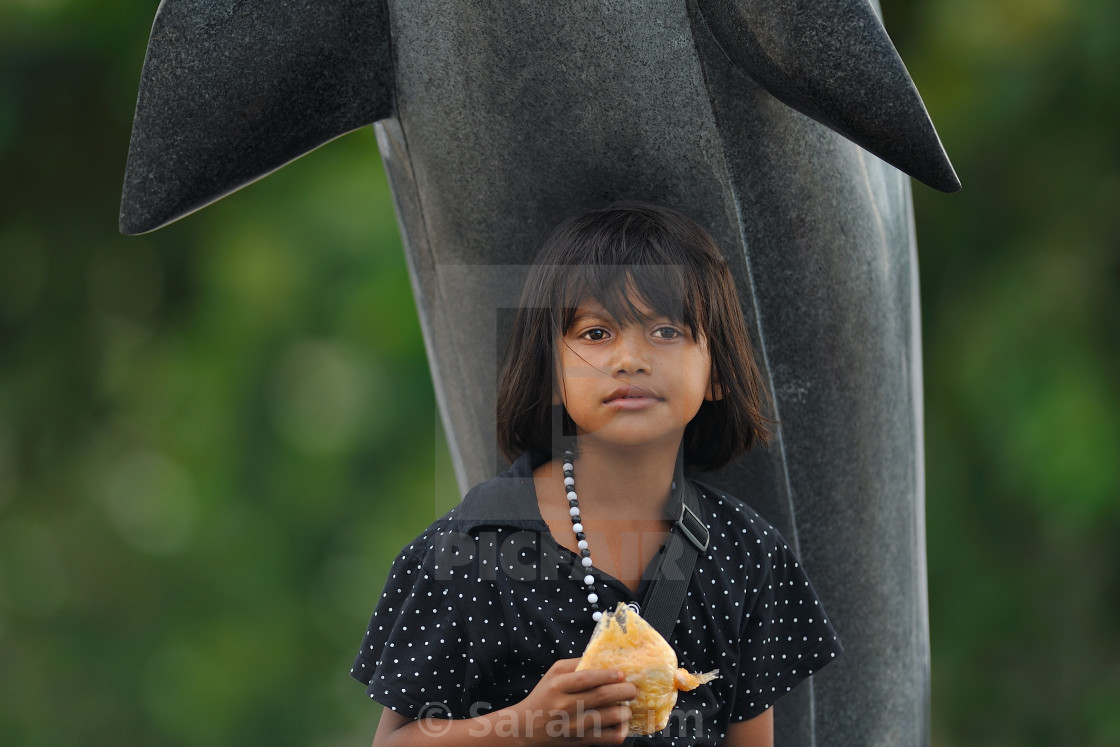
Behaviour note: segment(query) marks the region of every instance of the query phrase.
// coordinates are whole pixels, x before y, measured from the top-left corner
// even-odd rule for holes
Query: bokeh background
[[[156,0],[0,0],[0,745],[366,745],[378,714],[346,672],[394,552],[458,496],[448,462],[392,209],[370,129],[347,136],[216,205],[153,235],[126,239],[115,231],[119,194],[140,67]],[[964,192],[949,197],[915,184],[923,304],[934,745],[1118,745],[1120,736],[1120,5],[1110,0],[888,0],[883,13],[965,184]]]

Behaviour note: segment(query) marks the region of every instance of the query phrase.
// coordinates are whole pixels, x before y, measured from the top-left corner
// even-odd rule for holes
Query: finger
[[[574,723],[584,732],[598,734],[605,728],[618,726],[629,722],[631,711],[628,705],[620,704],[597,709],[580,709],[576,711]]]
[[[603,685],[622,682],[625,676],[621,671],[613,669],[590,669],[561,675],[563,679],[558,679],[557,685],[562,691],[570,694],[583,693]]]
[[[561,659],[554,662],[549,668],[548,673],[554,675],[574,673],[580,660],[579,658],[570,658],[568,659]]]
[[[608,706],[597,710],[601,717],[601,722],[604,727],[616,727],[620,725],[627,725],[633,712],[627,704],[617,704],[619,705]]]
[[[582,741],[578,744],[603,745],[622,745],[626,740],[628,733],[624,725],[601,729],[596,735],[586,734],[579,739],[592,741]]]
[[[580,698],[585,708],[600,708],[608,706],[621,704],[635,699],[638,695],[638,688],[631,682],[616,682],[597,687],[581,694]]]
[[[594,738],[597,743],[620,743],[628,733],[628,723],[630,716],[630,708],[624,705],[620,705],[597,710],[588,711],[582,714],[580,719],[576,723],[577,730],[575,736]]]

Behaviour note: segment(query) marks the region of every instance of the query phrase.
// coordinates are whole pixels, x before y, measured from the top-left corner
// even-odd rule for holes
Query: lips
[[[622,406],[639,406],[645,404],[651,404],[661,400],[656,394],[648,389],[642,387],[629,385],[624,385],[617,388],[610,393],[603,403]]]

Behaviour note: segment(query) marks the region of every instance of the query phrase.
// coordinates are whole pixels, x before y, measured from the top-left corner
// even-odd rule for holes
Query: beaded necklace
[[[595,578],[591,572],[592,562],[590,550],[581,520],[577,493],[575,489],[574,472],[574,454],[567,449],[564,453],[563,468],[563,480],[569,505],[569,512],[572,523],[572,529],[576,538],[581,557],[581,562],[586,574],[583,580],[588,593],[587,600],[592,612],[592,618],[596,623],[603,617],[598,604],[599,599],[595,589]]]

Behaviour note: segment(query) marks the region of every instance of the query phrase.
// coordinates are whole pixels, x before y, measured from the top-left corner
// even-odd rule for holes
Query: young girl
[[[641,604],[680,506],[684,467],[714,470],[767,437],[763,387],[728,267],[710,236],[684,215],[653,205],[626,202],[569,219],[546,240],[526,283],[498,387],[498,440],[513,467],[470,491],[461,503],[406,547],[395,562],[351,673],[385,707],[373,744],[622,744],[636,687],[614,670],[574,670],[599,615],[620,603]],[[773,702],[840,653],[838,640],[797,560],[777,531],[742,501],[695,482],[709,546],[698,556],[669,642],[688,671],[720,670],[720,678],[680,695],[668,727],[642,743],[693,745],[771,745]]]

